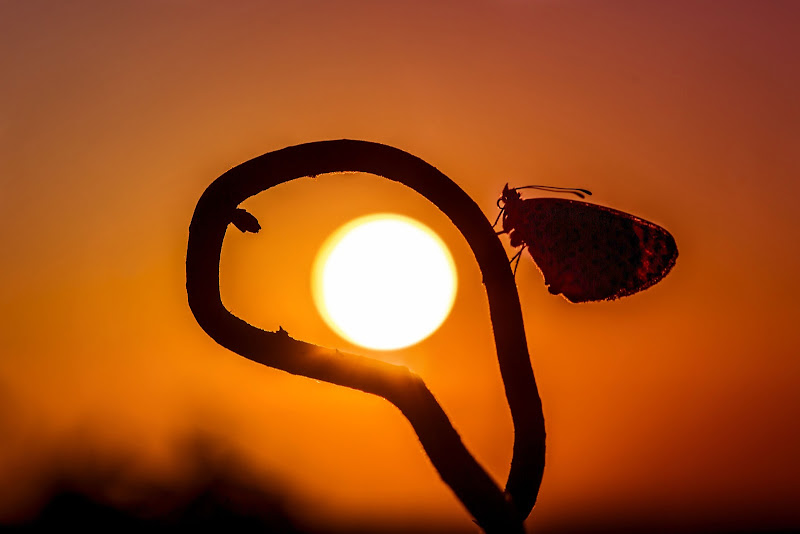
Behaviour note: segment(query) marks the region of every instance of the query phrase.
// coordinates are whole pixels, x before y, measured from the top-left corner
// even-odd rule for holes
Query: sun
[[[355,219],[332,234],[318,253],[313,270],[312,284],[315,303],[326,323],[341,336],[355,344],[372,349],[391,350],[410,346],[426,338],[442,324],[452,309],[456,294],[457,276],[454,261],[445,243],[428,227],[413,219],[395,214],[374,214]]]

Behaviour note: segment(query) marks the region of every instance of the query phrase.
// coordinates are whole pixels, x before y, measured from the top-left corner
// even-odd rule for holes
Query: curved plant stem
[[[251,360],[298,375],[326,381],[381,396],[399,408],[412,425],[432,463],[485,532],[524,532],[522,524],[535,503],[544,469],[545,435],[541,403],[530,362],[517,290],[505,251],[485,215],[469,196],[436,168],[399,149],[366,141],[338,140],[309,143],[264,154],[229,170],[211,184],[199,200],[190,226],[186,265],[188,302],[200,326],[219,344]],[[309,344],[289,337],[287,333],[263,331],[234,316],[222,304],[219,287],[220,254],[226,230],[241,202],[271,187],[301,177],[344,171],[358,171],[378,175],[401,183],[419,192],[450,218],[468,242],[479,264],[487,291],[499,365],[515,429],[513,457],[505,492],[501,491],[464,446],[448,418],[422,380],[406,368]]]

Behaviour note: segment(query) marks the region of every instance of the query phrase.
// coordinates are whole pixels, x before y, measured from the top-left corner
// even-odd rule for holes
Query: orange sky
[[[381,399],[264,368],[217,347],[197,326],[186,303],[184,263],[189,221],[202,190],[226,169],[263,153],[307,141],[347,138],[384,142],[420,156],[452,178],[493,218],[502,186],[541,183],[592,189],[593,200],[662,224],[674,234],[681,256],[666,280],[643,293],[616,302],[575,305],[549,295],[527,254],[516,273],[530,347],[548,426],[548,461],[538,503],[527,525],[544,533],[642,525],[667,529],[800,527],[800,370],[798,320],[800,121],[800,5],[794,2],[583,1],[423,2],[190,2],[0,2],[0,219],[4,282],[0,287],[0,523],[33,514],[51,480],[79,479],[120,461],[126,466],[113,482],[89,482],[110,496],[125,495],[136,483],[170,488],[193,467],[189,442],[200,440],[282,489],[288,507],[313,526],[420,524],[474,533],[470,517],[439,479],[400,412]],[[231,232],[222,255],[223,300],[239,316],[264,329],[284,328],[298,339],[364,354],[329,331],[314,309],[309,280],[314,255],[329,233],[356,216],[387,210],[413,216],[437,231],[450,247],[459,270],[459,291],[452,315],[435,335],[419,345],[385,356],[420,372],[477,458],[502,484],[511,458],[512,428],[500,381],[480,274],[465,241],[444,216],[408,188],[368,175],[331,175],[282,185],[246,203],[265,229],[256,236]]]

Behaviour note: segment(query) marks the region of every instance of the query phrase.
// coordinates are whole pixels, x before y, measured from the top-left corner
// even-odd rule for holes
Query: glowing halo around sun
[[[391,350],[410,346],[428,337],[443,323],[453,306],[457,285],[455,264],[445,243],[429,228],[413,219],[395,214],[375,214],[358,218],[343,226],[331,235],[318,253],[313,270],[312,284],[315,303],[326,323],[341,336],[355,344],[372,349]]]

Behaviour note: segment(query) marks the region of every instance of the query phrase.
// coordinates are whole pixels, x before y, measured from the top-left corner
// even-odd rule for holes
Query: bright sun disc
[[[320,251],[315,262],[313,277],[313,293],[316,305],[327,324],[343,337],[356,344],[373,349],[392,350],[415,344],[433,333],[443,322],[451,310],[455,299],[457,279],[454,261],[443,241],[429,228],[410,218],[392,214],[377,214],[359,218],[343,226],[330,237]]]

